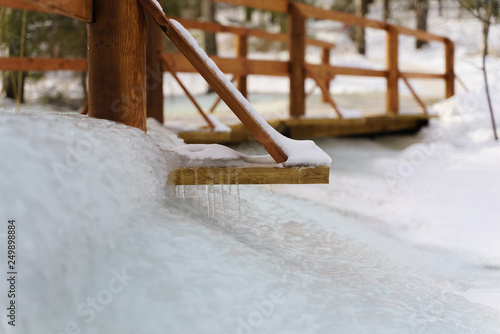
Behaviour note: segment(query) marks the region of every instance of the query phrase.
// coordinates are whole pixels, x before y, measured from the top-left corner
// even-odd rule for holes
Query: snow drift
[[[149,123],[148,135],[136,129],[104,120],[58,114],[0,112],[0,151],[2,155],[0,193],[2,218],[15,217],[18,223],[19,318],[15,329],[7,326],[5,316],[1,323],[2,333],[63,333],[81,329],[82,333],[116,332],[121,333],[320,333],[345,332],[396,333],[409,332],[442,333],[498,332],[500,322],[494,310],[473,304],[404,267],[395,264],[358,236],[367,235],[330,209],[277,194],[270,201],[269,193],[260,188],[248,187],[241,203],[237,200],[238,188],[184,188],[186,198],[175,198],[174,193],[165,183],[168,170],[174,167],[166,151],[181,145],[178,139],[153,122]],[[214,218],[206,217],[207,206],[215,206]],[[6,295],[1,293],[0,304],[5,305]],[[223,211],[220,202],[223,193],[225,202]],[[5,250],[5,234],[0,244]],[[5,281],[0,289],[6,291]]]

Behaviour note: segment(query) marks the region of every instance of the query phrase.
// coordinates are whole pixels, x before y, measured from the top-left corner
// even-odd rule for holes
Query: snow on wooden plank
[[[282,163],[287,166],[330,166],[332,159],[312,141],[296,141],[283,136],[268,124],[209,57],[199,46],[191,34],[177,21],[167,19],[164,15],[151,0],[139,0],[146,12],[151,15],[159,26],[210,85],[246,127],[277,163]]]
[[[92,22],[93,18],[93,0],[0,0],[0,7],[5,7],[42,12],[53,13],[63,15],[88,23]]]
[[[320,166],[322,167],[213,167],[181,168],[176,170],[169,175],[169,183],[177,185],[206,185],[229,184],[329,184],[329,177],[330,167]]]

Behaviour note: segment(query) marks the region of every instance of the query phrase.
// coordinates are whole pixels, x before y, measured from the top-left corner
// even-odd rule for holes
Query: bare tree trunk
[[[384,16],[383,18],[384,22],[387,22],[390,18],[391,15],[390,0],[384,0],[383,12]]]
[[[16,99],[17,97],[17,93],[19,88],[17,87],[18,81],[19,72],[8,72],[3,78],[3,89],[5,93],[7,98]],[[26,74],[24,71],[21,75],[21,91],[20,102],[24,104],[25,98],[24,99],[25,88],[25,82]]]
[[[217,49],[216,38],[215,33],[205,32],[205,50],[208,55],[217,55]],[[215,22],[216,8],[216,3],[211,1],[205,0],[203,8],[203,14],[206,20],[210,22]]]
[[[417,25],[417,29],[427,31],[428,7],[429,9],[429,0],[417,0],[415,4]],[[416,48],[419,49],[423,46],[428,44],[428,42],[426,41],[417,40],[416,43]]]
[[[356,43],[359,55],[360,54],[366,54],[365,28],[361,27],[355,27],[354,36],[354,42]],[[356,15],[364,17],[368,12],[368,0],[355,0],[355,13]]]
[[[208,55],[217,55],[216,33],[206,32],[204,33],[205,45],[205,50]],[[208,0],[204,0],[203,5],[203,15],[207,21],[211,22],[215,22],[216,8],[216,3]],[[213,89],[209,85],[206,93],[212,93]]]
[[[483,43],[482,68],[484,80],[485,88],[486,95],[490,114],[494,136],[495,140],[498,140],[498,136],[497,132],[494,112],[492,104],[491,99],[488,81],[487,71],[486,64],[486,60],[488,52],[488,39],[491,22],[491,18],[493,13],[493,1],[490,0],[487,9],[487,16],[483,23]]]

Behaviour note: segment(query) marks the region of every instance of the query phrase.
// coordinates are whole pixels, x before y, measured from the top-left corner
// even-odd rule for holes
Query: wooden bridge
[[[454,94],[454,45],[448,38],[364,18],[341,12],[325,10],[300,3],[277,0],[211,0],[288,14],[289,30],[287,34],[274,34],[262,30],[220,25],[216,23],[177,19],[185,27],[214,32],[235,33],[237,58],[211,57],[223,72],[233,74],[241,94],[247,96],[247,79],[249,75],[265,75],[290,77],[290,118],[277,121],[290,137],[298,138],[339,135],[382,133],[397,131],[414,131],[426,123],[429,116],[425,105],[410,84],[409,79],[416,78],[444,80],[447,98]],[[234,125],[231,133],[204,132],[179,134],[189,142],[235,142],[248,139],[250,135],[260,142],[278,163],[286,161],[287,156],[216,74],[212,71],[179,31],[162,13],[152,0],[0,0],[0,6],[62,14],[88,23],[88,60],[64,59],[0,58],[0,70],[37,71],[68,70],[89,72],[88,116],[117,121],[146,130],[146,117],[151,115],[163,123],[163,107],[162,72],[169,71],[177,78],[177,72],[199,72],[241,121],[243,125]],[[306,23],[308,18],[341,22],[350,26],[366,27],[386,30],[387,66],[385,70],[334,66],[330,64],[330,54],[335,45],[329,42],[308,38]],[[330,81],[341,75],[386,78],[386,114],[358,119],[344,119],[329,91]],[[403,72],[399,70],[398,38],[400,34],[414,36],[421,40],[444,43],[445,73],[421,73]],[[249,36],[288,43],[290,61],[255,60],[247,58]],[[330,104],[338,118],[318,119],[302,118],[306,113],[305,78],[311,78],[321,90],[323,101]],[[422,114],[413,116],[399,115],[399,97],[398,83],[401,78],[422,108]],[[322,48],[322,64],[310,64],[305,61],[306,45]],[[162,48],[162,30],[183,54],[164,54]],[[185,86],[185,91],[211,127],[215,127]],[[324,182],[325,168],[320,173]],[[306,184],[307,178],[297,178]],[[314,183],[319,182],[316,174]]]

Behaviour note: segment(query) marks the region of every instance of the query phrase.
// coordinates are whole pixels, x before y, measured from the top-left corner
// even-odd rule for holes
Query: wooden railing
[[[329,81],[338,75],[377,77],[385,78],[387,83],[386,100],[386,112],[398,114],[399,110],[399,79],[402,79],[423,109],[426,114],[427,109],[407,79],[439,79],[445,81],[446,99],[454,95],[454,44],[450,39],[419,30],[406,28],[337,11],[326,10],[301,3],[278,0],[211,0],[215,2],[219,2],[288,14],[289,22],[289,31],[287,35],[281,34],[272,34],[253,29],[248,29],[222,26],[214,23],[202,23],[194,21],[181,20],[187,28],[193,28],[216,32],[230,32],[236,34],[240,43],[247,43],[245,37],[249,35],[272,40],[287,41],[289,45],[290,62],[276,61],[248,60],[245,53],[237,52],[237,58],[231,59],[215,57],[215,62],[226,72],[240,76],[240,87],[246,87],[245,83],[241,81],[251,74],[263,75],[290,76],[290,116],[299,117],[305,114],[305,81],[307,77],[314,79],[319,87],[323,87],[323,101],[328,102],[333,100],[329,94]],[[335,66],[330,64],[330,49],[335,46],[330,43],[307,38],[306,23],[308,18],[341,22],[347,25],[385,30],[387,35],[386,50],[387,55],[386,70]],[[399,68],[399,35],[414,36],[420,40],[440,42],[444,44],[445,54],[445,73],[426,73],[402,72]],[[315,45],[323,48],[321,65],[307,64],[305,60],[306,45]],[[177,56],[169,55],[169,58],[175,65],[178,72],[192,72],[190,66]]]
[[[266,32],[262,30],[220,25],[222,24],[183,19],[176,19],[187,28],[220,33],[233,33],[236,38],[236,58],[213,57],[214,62],[226,73],[234,74],[239,88],[243,95],[247,95],[247,75],[260,75],[290,77],[290,116],[299,117],[305,114],[305,78],[312,78],[321,89],[324,101],[330,103],[341,117],[333,98],[329,92],[329,83],[337,75],[377,77],[386,78],[386,112],[397,114],[399,110],[399,78],[403,81],[426,113],[426,107],[410,84],[409,79],[435,79],[444,80],[446,88],[446,98],[454,96],[454,44],[450,39],[423,31],[411,29],[361,17],[342,12],[326,10],[299,3],[282,0],[210,0],[212,1],[244,6],[288,14],[289,30],[287,34]],[[330,53],[335,44],[307,37],[306,22],[308,18],[336,21],[347,25],[386,30],[387,37],[386,48],[387,57],[386,70],[337,66],[330,64]],[[426,73],[404,72],[399,70],[399,35],[413,36],[421,40],[444,43],[445,73]],[[91,12],[92,4],[91,0],[79,1],[80,6],[74,6],[75,1],[0,0],[0,6],[50,11],[67,15],[88,22],[92,20]],[[36,70],[40,71],[61,70],[83,71],[87,69],[87,60],[61,59],[0,58],[0,70]],[[290,61],[259,60],[248,59],[248,36],[288,43]],[[179,54],[164,54],[160,61],[168,60],[169,66],[162,66],[164,70],[168,67],[177,72],[198,72],[184,56]],[[307,64],[305,60],[306,45],[316,46],[322,48],[322,64]],[[157,99],[163,98],[161,94],[157,94]]]

